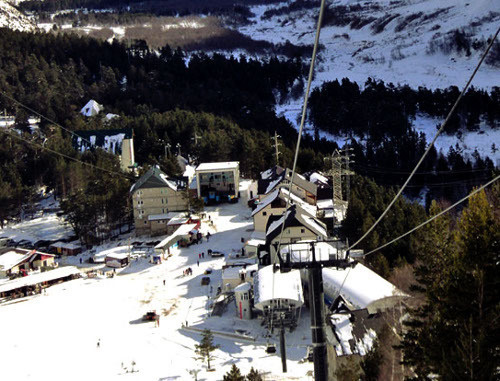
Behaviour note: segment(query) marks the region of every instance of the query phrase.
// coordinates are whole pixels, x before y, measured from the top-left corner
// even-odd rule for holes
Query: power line
[[[368,236],[378,224],[385,216],[400,196],[410,181],[433,146],[438,137],[441,133],[451,117],[476,74],[487,55],[500,31],[500,27],[499,27],[482,56],[480,60],[462,91],[455,102],[452,108],[428,147],[420,159],[407,179],[394,198],[380,216],[368,230],[350,247],[347,249],[352,249]]]
[[[466,200],[482,190],[500,179],[500,175],[485,184],[479,188],[475,190],[468,195],[447,208],[412,229],[398,237],[379,247],[363,255],[366,256],[386,247],[395,242],[403,238],[424,226],[460,204]]]
[[[19,101],[12,97],[6,94],[6,92],[0,90],[0,94],[12,101],[18,104],[22,107],[37,115],[41,118],[42,118],[55,125],[69,133],[74,136],[80,138],[85,141],[89,143],[92,147],[93,145],[90,141],[70,130],[40,113],[34,110],[28,106]]]
[[[67,155],[54,150],[34,142],[30,141],[26,139],[21,136],[15,135],[8,132],[3,129],[0,129],[0,132],[11,137],[22,141],[26,143],[34,146],[40,149],[50,152],[54,154],[62,157],[79,163],[90,167],[96,169],[120,176],[129,179],[133,178],[122,173],[104,168],[95,165],[90,163],[85,162]]]

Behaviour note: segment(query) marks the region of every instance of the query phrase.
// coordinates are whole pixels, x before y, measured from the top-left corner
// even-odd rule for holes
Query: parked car
[[[17,246],[28,249],[33,249],[34,247],[31,241],[27,240],[22,240],[17,243]]]
[[[208,252],[209,255],[213,257],[223,257],[226,255],[222,252],[217,250],[213,250],[209,249]]]
[[[213,272],[213,268],[211,267],[207,267],[204,272],[205,275],[211,274]]]

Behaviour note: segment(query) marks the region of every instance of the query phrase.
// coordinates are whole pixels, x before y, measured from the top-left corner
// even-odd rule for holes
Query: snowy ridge
[[[0,0],[0,28],[7,28],[20,31],[33,32],[37,30],[36,24],[29,18],[14,7],[8,2],[4,0]]]
[[[322,82],[347,77],[363,85],[368,77],[398,84],[408,84],[413,87],[424,86],[432,88],[446,88],[452,85],[462,86],[478,60],[480,52],[473,50],[471,55],[452,53],[430,52],[431,42],[444,38],[451,30],[462,29],[473,39],[486,39],[495,33],[500,17],[500,8],[497,1],[485,0],[468,1],[462,0],[407,0],[397,1],[383,0],[376,2],[341,0],[330,4],[319,41],[325,47],[319,53],[314,84],[318,87]],[[258,40],[265,40],[275,43],[289,42],[299,45],[309,45],[313,44],[319,7],[295,11],[269,17],[265,17],[266,10],[280,8],[292,2],[275,5],[263,5],[250,8],[255,15],[251,25],[240,28],[240,32]],[[473,86],[489,89],[499,83],[491,80],[499,71],[498,67],[484,65],[474,81]]]

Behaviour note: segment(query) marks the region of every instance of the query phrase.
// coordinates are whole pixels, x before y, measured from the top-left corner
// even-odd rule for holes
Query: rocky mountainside
[[[35,23],[28,17],[15,8],[11,3],[5,0],[0,0],[0,27],[4,27],[9,28],[14,30],[25,31],[35,31],[37,28]]]

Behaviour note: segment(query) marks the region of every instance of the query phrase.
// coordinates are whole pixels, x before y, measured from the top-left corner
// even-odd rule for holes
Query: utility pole
[[[170,152],[171,144],[169,143],[168,142],[165,146],[165,156],[168,157],[170,156]]]
[[[332,176],[333,186],[333,201],[335,205],[345,204],[345,201],[349,201],[350,185],[350,180],[349,176],[354,175],[354,172],[350,170],[351,157],[353,156],[351,152],[352,148],[348,147],[346,142],[346,146],[341,150],[336,149],[331,155],[325,158],[325,160],[331,161],[332,165],[331,169],[326,173],[330,176]],[[345,189],[346,195],[344,200],[342,184],[342,178],[345,177]]]
[[[333,185],[333,200],[334,204],[342,203],[343,198],[342,195],[342,168],[341,153],[337,148],[330,156],[325,158],[325,160],[331,161],[331,165],[332,165],[331,169],[326,173],[332,177]]]
[[[280,335],[280,351],[282,363],[282,369],[283,373],[286,373],[287,371],[286,355],[285,336],[284,317],[284,313],[281,313],[280,320],[281,320]]]
[[[354,267],[358,262],[349,260],[349,253],[324,260],[317,260],[315,250],[316,241],[309,242],[311,252],[310,261],[302,261],[298,262],[290,260],[292,257],[290,247],[284,259],[281,252],[278,251],[278,244],[275,244],[280,265],[280,272],[286,272],[295,269],[308,269],[309,298],[311,311],[311,325],[314,365],[314,373],[315,381],[328,381],[328,364],[326,342],[326,337],[324,329],[325,323],[325,313],[323,289],[322,269],[325,267],[333,267],[345,269],[349,267]],[[322,241],[325,242],[340,242],[337,240],[333,241]]]
[[[278,142],[278,138],[282,137],[276,133],[278,132],[275,131],[274,137],[270,138],[275,141],[274,142],[273,146],[275,149],[275,153],[276,165],[279,166],[279,156],[280,154],[279,149],[279,145],[281,145],[282,144]]]
[[[343,161],[344,167],[343,174],[345,177],[346,191],[345,200],[348,202],[350,198],[350,176],[355,174],[355,172],[351,171],[350,168],[350,163],[355,161],[349,160],[354,156],[353,152],[352,154],[353,148],[349,146],[349,145],[346,138],[344,147],[342,150],[343,154],[344,152]]]

